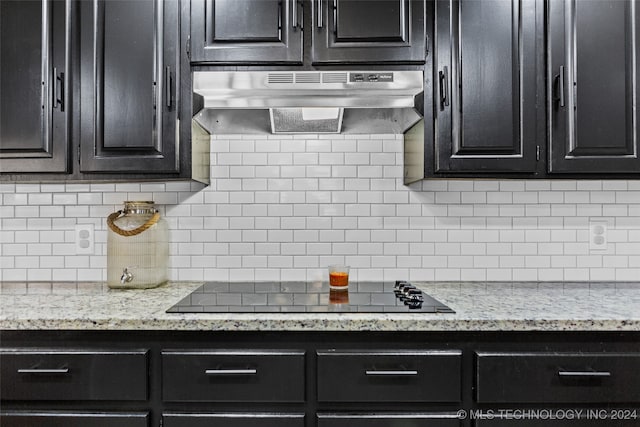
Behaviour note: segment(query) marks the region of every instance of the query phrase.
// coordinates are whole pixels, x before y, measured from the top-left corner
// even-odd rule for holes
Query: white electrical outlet
[[[75,238],[76,254],[94,254],[94,224],[77,224],[75,227]]]
[[[589,224],[589,249],[592,251],[602,251],[607,249],[607,222],[601,221],[591,221]]]

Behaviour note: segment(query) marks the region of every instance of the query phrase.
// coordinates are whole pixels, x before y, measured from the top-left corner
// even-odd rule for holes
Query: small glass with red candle
[[[342,265],[331,265],[328,267],[329,271],[329,285],[330,289],[340,289],[344,290],[348,289],[349,271],[350,267]]]

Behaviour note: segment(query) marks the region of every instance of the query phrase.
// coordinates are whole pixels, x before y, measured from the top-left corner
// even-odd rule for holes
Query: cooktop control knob
[[[408,307],[410,309],[418,309],[422,308],[423,300],[421,299],[419,300],[409,300],[405,301],[405,303]]]
[[[405,286],[402,290],[400,296],[401,299],[406,299],[410,293],[421,293],[421,291],[416,288],[416,287],[412,285],[407,285],[409,286]]]
[[[397,295],[399,295],[402,291],[405,286],[410,285],[411,284],[407,281],[398,280],[395,282],[394,289],[394,293]]]

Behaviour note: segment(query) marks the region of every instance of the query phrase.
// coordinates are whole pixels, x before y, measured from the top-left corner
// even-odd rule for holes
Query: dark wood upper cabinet
[[[191,0],[191,20],[190,55],[192,63],[233,64],[292,64],[301,65],[308,61],[312,63],[424,63],[426,54],[425,25],[425,0]],[[307,52],[303,51],[305,22],[312,26],[308,30],[311,45],[306,44]]]
[[[640,7],[634,0],[596,0],[586,1],[564,0],[549,0],[547,13],[548,25],[548,68],[547,72],[550,155],[548,167],[550,173],[640,173],[640,142],[638,138],[640,111],[636,107],[640,90],[637,83],[640,36],[638,25],[640,18]]]
[[[70,164],[68,156],[69,138],[69,107],[64,103],[68,98],[69,65],[66,54],[69,42],[69,3],[62,0],[26,0],[22,1],[0,1],[0,171],[4,173],[43,172],[67,172]]]
[[[375,0],[371,1],[353,0],[312,0],[312,62],[320,63],[424,63],[426,55],[425,16],[425,6],[423,0]]]
[[[302,7],[300,0],[191,0],[191,28],[190,49],[192,62],[228,63],[302,63],[303,54]]]
[[[179,17],[178,0],[94,0],[80,2],[81,26],[81,50],[80,153],[80,172],[141,173],[165,173],[178,172],[177,108],[178,66]]]
[[[536,169],[538,148],[536,141],[536,9],[543,7],[539,0],[436,0],[435,5],[435,31],[436,35],[433,83],[435,124],[428,123],[424,133],[435,135],[434,158],[426,161],[435,163],[435,173],[475,173],[479,174],[504,173],[533,173]]]

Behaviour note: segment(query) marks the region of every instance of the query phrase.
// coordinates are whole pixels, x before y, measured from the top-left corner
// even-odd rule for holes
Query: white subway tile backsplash
[[[12,206],[0,206],[0,220],[2,224],[2,228],[7,229],[12,229],[12,227],[17,227],[18,230],[24,228],[20,226],[19,223],[23,222],[26,226],[26,219],[12,219],[15,215],[15,208]]]
[[[537,244],[533,243],[512,243],[512,254],[517,255],[534,255],[538,253],[538,248]]]
[[[38,206],[17,206],[13,207],[10,207],[2,212],[2,217],[10,217],[11,214],[15,215],[16,218],[35,218],[40,217],[40,210]]]
[[[284,136],[223,135],[211,138],[212,184],[208,187],[190,182],[30,184],[0,183],[0,280],[104,280],[106,273],[106,215],[121,208],[123,200],[148,198],[157,201],[171,229],[170,278],[178,280],[316,280],[326,277],[326,264],[349,263],[355,279],[466,280],[637,280],[640,262],[640,185],[637,181],[463,180],[425,180],[405,187],[402,183],[402,137],[393,135],[306,135]],[[96,254],[89,256],[76,256],[74,226],[83,222],[96,225]],[[605,220],[609,223],[607,251],[589,253],[588,227],[591,220]]]
[[[505,191],[487,191],[487,203],[492,204],[508,205],[513,203],[513,196],[511,192]]]
[[[16,183],[15,186],[15,192],[18,193],[36,193],[40,192],[41,185],[37,184],[28,184]]]
[[[608,190],[617,191],[625,191],[628,189],[628,185],[627,181],[621,180],[610,180],[606,181],[602,181],[602,189],[606,191]]]

